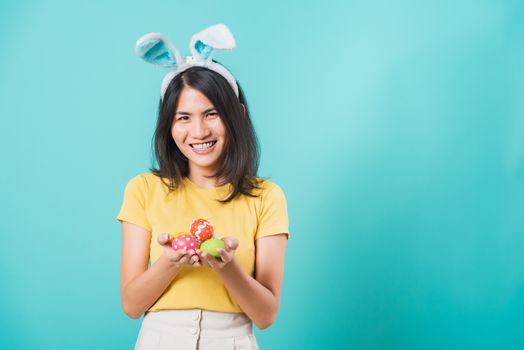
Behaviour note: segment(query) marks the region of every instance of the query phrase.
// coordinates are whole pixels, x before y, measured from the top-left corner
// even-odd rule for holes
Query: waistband
[[[253,334],[252,321],[243,313],[232,313],[211,311],[199,309],[188,309],[186,310],[164,310],[146,313],[142,323],[143,328],[167,332],[170,334],[180,336],[197,336],[211,338],[240,337]]]

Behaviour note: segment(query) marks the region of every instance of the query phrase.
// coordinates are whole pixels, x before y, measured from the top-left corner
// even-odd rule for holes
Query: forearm
[[[247,274],[237,261],[234,259],[221,269],[216,269],[227,290],[243,311],[255,324],[260,329],[264,329],[270,326],[276,318],[279,306],[279,296],[274,295],[272,291],[267,288],[254,278]]]
[[[149,309],[154,302],[158,299],[173,280],[181,268],[174,266],[163,254],[153,265],[122,288],[121,297],[122,305],[125,312],[131,318],[136,319],[140,317],[143,313]]]

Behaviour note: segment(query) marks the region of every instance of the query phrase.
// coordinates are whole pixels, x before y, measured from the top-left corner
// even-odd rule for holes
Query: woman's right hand
[[[174,239],[167,233],[159,235],[157,242],[164,248],[164,254],[168,259],[173,264],[178,267],[187,266],[192,266],[196,267],[201,266],[200,258],[199,257],[194,250],[189,250],[181,249],[175,250],[172,248],[171,241]]]

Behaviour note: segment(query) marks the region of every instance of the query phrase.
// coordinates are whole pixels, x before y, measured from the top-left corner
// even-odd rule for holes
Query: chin
[[[214,160],[208,161],[197,160],[189,158],[188,158],[191,163],[201,168],[212,168],[217,166],[218,162],[218,160],[212,159]]]

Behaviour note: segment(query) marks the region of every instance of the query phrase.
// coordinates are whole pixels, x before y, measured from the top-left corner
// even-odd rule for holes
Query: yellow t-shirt
[[[165,233],[189,232],[193,221],[200,218],[209,221],[214,229],[214,235],[219,238],[229,236],[239,239],[239,246],[235,253],[235,258],[249,275],[253,276],[255,260],[255,240],[261,237],[283,233],[288,233],[288,216],[285,195],[279,186],[268,180],[263,181],[260,190],[254,193],[262,195],[258,198],[242,195],[227,204],[220,203],[215,199],[225,199],[231,188],[229,184],[209,189],[202,189],[185,177],[183,185],[168,195],[168,190],[159,177],[151,173],[146,173],[137,176],[130,180],[125,189],[124,198],[117,220],[124,221],[140,226],[152,233],[150,248],[150,260],[153,265],[164,251],[157,241],[159,235]],[[197,308],[225,312],[241,312],[240,308],[229,294],[215,271],[207,267],[183,267],[162,295],[149,310],[154,311],[169,309],[184,309]]]

